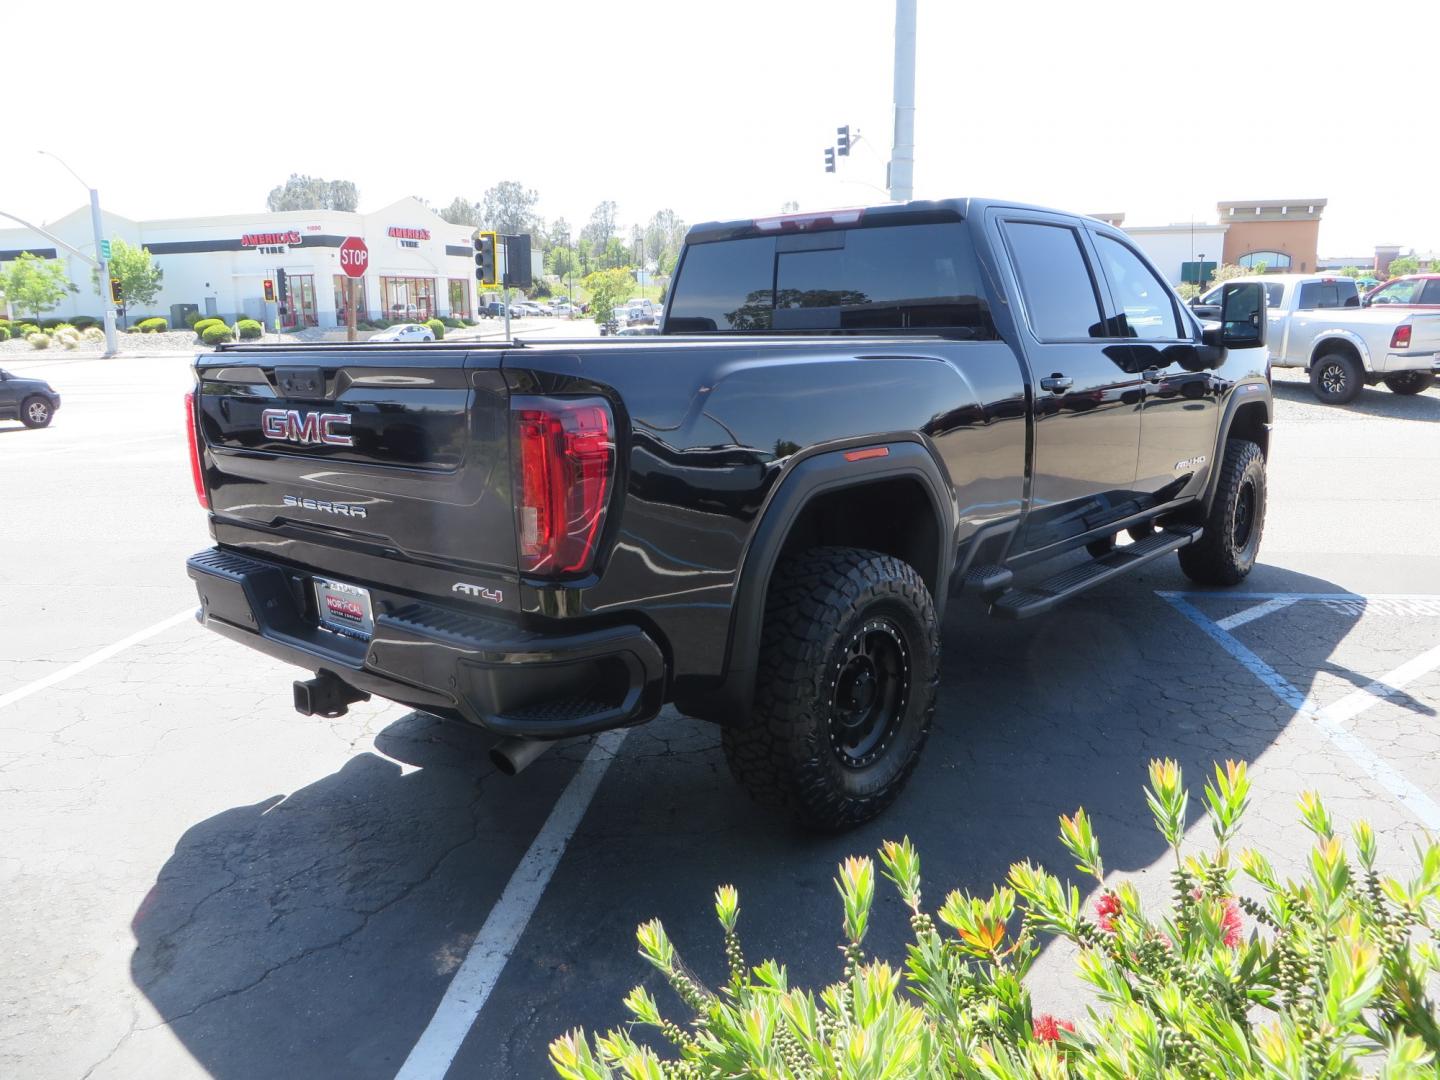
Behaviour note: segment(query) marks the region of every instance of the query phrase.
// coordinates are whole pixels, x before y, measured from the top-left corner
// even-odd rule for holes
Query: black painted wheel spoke
[[[841,764],[851,768],[861,768],[873,762],[887,748],[903,718],[909,691],[909,662],[904,639],[895,624],[885,617],[865,621],[854,633],[843,649],[835,677],[830,722],[830,736],[832,748]]]

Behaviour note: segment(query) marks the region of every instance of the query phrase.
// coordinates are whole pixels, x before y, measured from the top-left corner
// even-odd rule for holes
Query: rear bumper
[[[369,643],[324,630],[316,623],[310,573],[285,565],[262,560],[223,548],[210,548],[187,560],[187,573],[196,583],[201,603],[197,618],[211,629],[273,657],[311,671],[328,671],[357,689],[422,710],[463,719],[502,734],[539,738],[560,738],[639,723],[654,717],[664,700],[665,665],[659,647],[640,627],[614,626],[565,635],[542,634],[509,623],[374,590],[375,628]]]
[[[1440,371],[1440,353],[1386,352],[1381,372],[1385,374],[1416,370],[1423,371]]]

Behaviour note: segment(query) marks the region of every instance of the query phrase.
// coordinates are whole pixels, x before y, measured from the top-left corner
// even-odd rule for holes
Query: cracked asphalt
[[[88,668],[0,708],[0,1077],[392,1077],[421,1034],[494,903],[589,748],[585,740],[557,748],[516,780],[494,773],[485,734],[375,701],[332,721],[298,717],[289,704],[294,671],[180,621]],[[715,729],[668,712],[625,740],[448,1077],[545,1077],[547,1041],[574,1024],[600,1029],[625,1020],[620,998],[637,982],[661,989],[634,949],[635,924],[658,915],[697,974],[717,981],[725,963],[709,903],[717,883],[739,886],[747,956],[785,959],[794,982],[825,983],[840,969],[835,863],[905,834],[919,845],[932,901],[951,888],[985,889],[1023,857],[1068,873],[1055,818],[1082,804],[1095,816],[1107,867],[1158,900],[1167,892],[1165,855],[1139,794],[1148,758],[1176,756],[1196,790],[1210,762],[1236,756],[1252,762],[1259,788],[1244,833],[1285,871],[1296,872],[1305,838],[1292,807],[1300,790],[1319,789],[1340,822],[1371,818],[1392,866],[1401,866],[1422,822],[1368,769],[1161,594],[1189,589],[1174,563],[1163,563],[1032,623],[994,623],[957,600],[947,617],[941,696],[933,736],[908,791],[883,819],[843,838],[806,836],[749,804],[727,776]],[[0,698],[195,605],[182,560],[209,542],[185,464],[180,397],[189,384],[184,357],[11,362],[14,372],[44,372],[66,399],[53,427],[36,433],[0,423],[5,528],[0,535]],[[1440,391],[1406,399],[1373,389],[1343,410],[1316,405],[1303,383],[1281,374],[1263,562],[1240,592],[1407,597],[1363,601],[1301,600],[1229,629],[1230,638],[1320,711],[1440,645]],[[1440,802],[1440,670],[1426,669],[1345,722],[1379,761]],[[1043,1010],[1069,1015],[1083,1006],[1067,950],[1050,948],[1032,980]],[[906,927],[898,901],[882,886],[870,946],[898,959]],[[1223,621],[1263,600],[1223,591],[1188,600],[1202,620]],[[1209,837],[1197,816],[1191,843]]]

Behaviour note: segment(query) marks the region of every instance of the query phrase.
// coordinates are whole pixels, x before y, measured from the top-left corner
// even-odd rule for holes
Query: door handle
[[[1145,382],[1150,383],[1160,383],[1162,375],[1162,370],[1157,367],[1151,367],[1144,370],[1142,376]]]
[[[1042,377],[1039,381],[1041,389],[1051,392],[1056,393],[1070,389],[1073,385],[1073,379],[1057,372],[1047,377]]]

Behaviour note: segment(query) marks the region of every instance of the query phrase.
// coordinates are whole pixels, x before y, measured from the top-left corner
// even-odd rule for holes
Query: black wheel
[[[1382,380],[1387,388],[1392,392],[1399,395],[1407,396],[1419,394],[1431,388],[1435,383],[1434,377],[1431,373],[1422,371],[1408,371],[1385,376]]]
[[[1116,535],[1109,536],[1086,543],[1086,550],[1093,558],[1099,558],[1112,552],[1116,546]]]
[[[896,798],[915,766],[931,725],[938,677],[939,629],[930,593],[914,567],[891,556],[860,549],[816,548],[786,560],[776,571],[767,601],[753,713],[745,723],[724,729],[722,741],[732,773],[753,798],[765,805],[787,809],[806,826],[825,831],[842,831],[874,818]]]
[[[1350,356],[1340,353],[1332,353],[1321,357],[1312,363],[1310,374],[1311,389],[1321,401],[1328,404],[1346,404],[1352,401],[1364,387],[1364,374],[1359,363]]]
[[[49,401],[44,397],[37,395],[25,399],[20,409],[20,419],[25,426],[31,428],[42,428],[48,426],[53,417],[53,410]]]
[[[1256,561],[1263,531],[1266,502],[1266,480],[1265,459],[1258,445],[1247,440],[1231,439],[1227,444],[1218,487],[1200,540],[1179,550],[1180,565],[1185,574],[1199,584],[1234,586],[1246,577]]]

